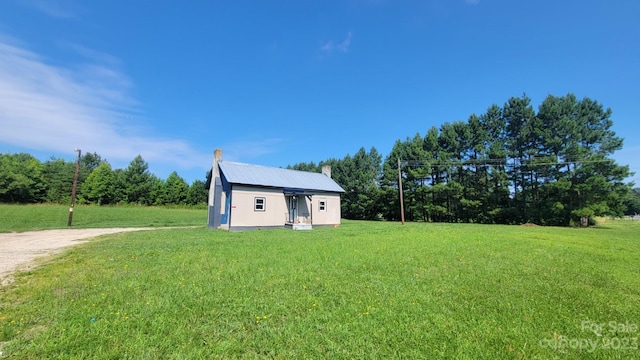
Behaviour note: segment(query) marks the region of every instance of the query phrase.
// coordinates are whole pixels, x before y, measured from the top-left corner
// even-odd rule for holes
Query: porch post
[[[313,224],[313,206],[312,195],[307,195],[310,201],[310,222],[312,226]]]

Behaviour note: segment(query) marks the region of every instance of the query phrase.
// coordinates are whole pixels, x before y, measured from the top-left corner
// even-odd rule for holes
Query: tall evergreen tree
[[[144,205],[151,204],[152,177],[148,170],[148,165],[139,154],[130,163],[123,173],[123,178],[124,192],[128,203]]]
[[[83,182],[89,175],[89,174],[103,163],[101,156],[94,152],[93,153],[87,152],[81,156],[80,162],[79,173],[79,178]]]
[[[423,140],[423,148],[426,165],[429,176],[429,186],[423,188],[426,198],[425,203],[423,208],[424,212],[423,220],[428,221],[442,221],[447,210],[443,203],[444,196],[442,195],[444,188],[443,182],[445,178],[446,168],[440,162],[447,162],[446,156],[440,150],[439,138],[440,136],[438,128],[433,125],[427,132]]]
[[[165,181],[166,197],[166,203],[171,204],[180,205],[184,205],[186,204],[189,187],[185,180],[182,178],[174,171],[169,175]]]
[[[320,170],[319,166],[314,163],[314,162],[307,163],[301,162],[303,163],[298,163],[293,165],[287,166],[287,169],[302,171],[313,172],[319,172]]]
[[[381,186],[381,198],[384,205],[382,211],[384,218],[388,220],[400,220],[401,218],[398,173],[398,160],[407,160],[406,153],[404,150],[405,143],[409,141],[403,142],[398,139],[394,144],[390,153],[385,159],[383,163],[383,173],[380,184]],[[403,192],[406,188],[404,182],[403,183]]]
[[[487,198],[485,208],[485,213],[480,216],[482,222],[493,223],[508,223],[510,201],[510,194],[507,171],[506,173],[507,155],[506,141],[507,143],[506,124],[502,108],[494,103],[487,109],[486,113],[480,115],[480,125],[486,132],[485,147],[488,158],[484,164],[487,175]]]
[[[368,153],[363,146],[351,158],[348,154],[343,160],[334,162],[334,164],[321,162],[319,166],[326,165],[332,165],[332,176],[337,183],[342,186],[345,192],[342,198],[342,213],[343,217],[351,219],[364,219],[369,220],[376,219],[381,210],[379,204],[379,191],[378,182],[381,171],[381,157],[373,146]]]
[[[165,181],[159,178],[154,175],[152,175],[150,179],[150,190],[149,197],[147,201],[147,205],[161,206],[165,205],[170,204],[168,192],[167,187]]]
[[[52,203],[69,203],[71,195],[74,176],[75,166],[74,162],[66,161],[63,159],[53,157],[43,164],[43,176],[47,186],[46,201]]]
[[[488,191],[488,170],[487,166],[488,154],[488,150],[486,146],[489,142],[487,129],[483,128],[480,117],[473,113],[468,120],[469,139],[468,146],[469,153],[468,158],[470,176],[465,183],[465,196],[462,201],[463,211],[463,218],[468,222],[487,222],[486,211],[487,213]]]
[[[528,163],[535,155],[536,151],[536,145],[534,140],[533,131],[535,118],[535,112],[530,103],[532,101],[525,95],[519,98],[513,97],[509,99],[503,108],[503,114],[506,124],[507,146],[508,155],[511,161],[509,174],[510,172],[511,187],[513,190],[513,207],[511,208],[510,219],[515,222],[523,222],[528,221],[528,205],[531,195],[531,189],[532,185],[527,176],[529,170]]]
[[[625,215],[634,216],[640,214],[640,188],[635,188],[631,191],[629,191],[624,201],[625,211]]]
[[[192,205],[197,205],[206,204],[208,200],[208,194],[209,188],[205,186],[205,181],[199,180],[195,180],[190,186],[187,195],[187,204]]]

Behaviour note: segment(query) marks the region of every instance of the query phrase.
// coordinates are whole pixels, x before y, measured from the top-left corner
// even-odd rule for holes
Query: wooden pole
[[[402,178],[401,175],[401,162],[399,158],[398,159],[398,172],[399,182],[398,180],[399,188],[400,208],[402,225],[406,224],[405,223],[404,209],[403,196]]]
[[[77,186],[79,171],[79,167],[81,156],[81,149],[76,148],[75,150],[77,151],[78,155],[77,160],[75,166],[74,174],[74,178],[72,186],[71,203],[69,211],[68,220],[68,224],[67,224],[70,228],[72,225],[72,220],[74,207],[75,203]]]

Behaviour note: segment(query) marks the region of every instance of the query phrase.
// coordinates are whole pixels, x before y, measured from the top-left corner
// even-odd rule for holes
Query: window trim
[[[254,211],[258,212],[262,212],[266,211],[266,198],[264,197],[254,197]],[[261,200],[261,203],[258,202]]]
[[[327,210],[327,201],[325,200],[319,200],[318,203],[318,208],[320,212],[326,212]]]

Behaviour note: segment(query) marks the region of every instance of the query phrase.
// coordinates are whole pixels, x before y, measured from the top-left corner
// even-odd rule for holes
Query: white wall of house
[[[231,202],[231,227],[255,227],[278,226],[283,226],[285,222],[288,211],[288,207],[282,190],[274,189],[259,188],[250,186],[234,185],[232,189]],[[255,210],[256,198],[260,198],[264,199],[264,210]]]
[[[257,227],[284,226],[289,219],[289,206],[288,199],[281,189],[273,189],[240,185],[232,185],[230,227]],[[301,215],[312,216],[313,225],[340,225],[340,195],[333,193],[321,193],[313,196],[311,200],[304,196],[299,196],[298,209]],[[256,199],[259,199],[258,209],[256,209]],[[263,207],[259,208],[261,203]]]
[[[312,197],[313,205],[313,225],[336,225],[340,224],[341,211],[340,206],[340,194],[325,193],[327,194],[317,194]],[[320,206],[324,204],[324,206]]]

